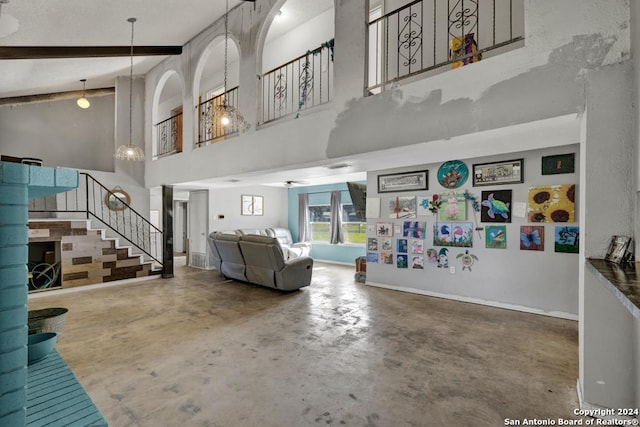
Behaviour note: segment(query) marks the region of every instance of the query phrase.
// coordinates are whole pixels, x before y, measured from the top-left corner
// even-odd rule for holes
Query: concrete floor
[[[57,348],[112,426],[296,426],[319,425],[377,426],[503,426],[506,418],[569,419],[577,406],[576,381],[578,374],[578,327],[577,322],[375,288],[353,282],[354,267],[315,263],[312,286],[288,294],[236,282],[226,282],[215,272],[189,268],[177,262],[175,278],[32,298],[29,303],[30,309],[59,306],[70,308]]]

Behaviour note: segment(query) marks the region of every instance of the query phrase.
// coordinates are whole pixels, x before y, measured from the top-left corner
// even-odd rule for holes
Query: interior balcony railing
[[[484,53],[492,51],[496,54],[524,40],[524,0],[416,0],[369,23],[369,54],[368,87],[370,93],[378,93],[390,84],[415,75],[447,66],[455,68],[481,60]]]
[[[215,117],[214,112],[216,106],[221,106],[226,102],[227,105],[238,108],[238,95],[239,87],[237,86],[226,92],[203,102],[199,103],[197,107],[199,124],[198,129],[198,140],[195,147],[199,147],[225,139],[228,136],[238,132],[237,125],[231,124],[226,126],[222,125],[220,118]]]
[[[262,118],[261,123],[267,123],[292,114],[298,114],[302,111],[329,102],[333,97],[333,72],[334,38],[320,46],[262,75]]]
[[[167,259],[164,249],[163,232],[129,205],[122,192],[110,190],[90,175],[81,171],[79,187],[67,192],[51,196],[29,200],[29,218],[40,218],[79,219],[95,220],[128,242],[149,260],[153,261],[163,267],[163,259]]]
[[[156,124],[155,127],[157,146],[155,157],[156,158],[182,152],[182,131],[183,115],[181,111],[171,117]]]

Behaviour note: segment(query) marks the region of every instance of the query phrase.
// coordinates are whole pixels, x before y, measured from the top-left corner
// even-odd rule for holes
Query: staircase
[[[123,197],[123,192],[113,192],[87,173],[80,172],[80,187],[68,192],[45,198],[29,200],[29,242],[59,241],[61,246],[56,259],[61,260],[61,275],[63,287],[91,284],[163,273],[164,245],[163,232],[153,225],[150,221],[133,209]],[[121,246],[119,242],[124,242],[127,246]]]
[[[46,242],[59,242],[60,269],[61,285],[64,288],[108,282],[117,280],[137,278],[151,275],[160,274],[161,270],[154,269],[154,261],[145,261],[142,255],[133,255],[131,246],[120,246],[119,239],[106,237],[105,229],[92,229],[89,220],[29,220],[29,243]]]

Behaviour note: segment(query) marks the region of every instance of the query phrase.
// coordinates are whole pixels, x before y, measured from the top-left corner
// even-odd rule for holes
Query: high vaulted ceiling
[[[131,41],[131,24],[126,20],[130,17],[136,17],[134,41],[135,46],[182,46],[225,14],[225,0],[184,0],[180,1],[158,0],[66,0],[62,1],[42,0],[0,0],[0,47],[9,46],[129,46]],[[0,60],[0,97],[8,97],[78,90],[83,88],[80,79],[87,78],[86,89],[114,86],[115,76],[126,74],[130,64],[130,57],[108,57],[104,58],[36,59]],[[144,74],[165,58],[164,55],[134,58],[134,74]],[[228,0],[230,9],[240,4],[241,0]]]

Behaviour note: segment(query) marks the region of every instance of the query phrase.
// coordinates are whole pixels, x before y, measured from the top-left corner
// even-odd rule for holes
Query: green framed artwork
[[[507,249],[506,230],[506,225],[499,225],[497,226],[485,226],[485,247],[495,249]]]
[[[575,153],[571,153],[562,155],[542,156],[542,175],[564,174],[573,173],[575,172]]]

